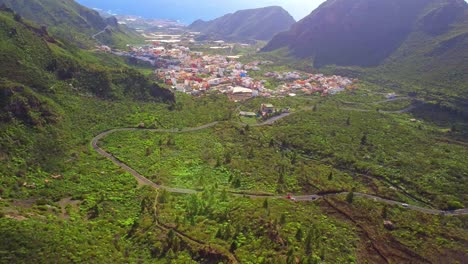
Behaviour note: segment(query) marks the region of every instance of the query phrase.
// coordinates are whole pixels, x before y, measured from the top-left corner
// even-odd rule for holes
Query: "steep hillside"
[[[326,2],[308,16],[293,26],[290,31],[279,34],[265,47],[263,51],[269,51],[284,47],[288,47],[295,56],[303,58],[313,58],[316,66],[320,67],[324,65],[333,64],[344,66],[375,66],[381,63],[398,49],[407,39],[410,34],[417,31],[434,37],[451,29],[450,25],[463,19],[467,4],[462,0],[417,0],[413,1],[397,0],[387,0],[383,1],[375,0],[337,0]]]
[[[256,9],[243,10],[230,14],[221,17],[211,21],[198,20],[189,26],[190,30],[202,32],[204,34],[208,37],[215,38],[220,38],[228,40],[261,40],[268,41],[277,33],[287,30],[295,21],[287,11],[280,7],[275,6]]]
[[[159,91],[166,91],[152,84],[136,71],[129,68],[111,68],[95,63],[96,59],[91,54],[78,49],[73,49],[51,37],[44,28],[39,28],[26,21],[18,21],[18,17],[9,12],[0,12],[0,55],[2,59],[2,66],[0,70],[0,77],[15,82],[31,87],[40,92],[45,91],[58,81],[68,81],[79,90],[103,98],[119,99],[125,97],[132,97],[136,99],[150,99],[152,94],[158,97]],[[169,101],[171,96],[168,96]]]
[[[115,107],[124,101],[129,104],[139,100],[139,104],[146,102],[174,102],[174,95],[168,90],[162,88],[150,81],[137,71],[123,65],[106,67],[105,58],[101,59],[90,52],[71,47],[49,35],[45,29],[21,18],[10,10],[4,8],[0,13],[0,59],[2,63],[0,70],[0,152],[0,192],[13,187],[18,180],[24,181],[38,175],[37,171],[50,171],[63,166],[65,154],[71,147],[76,145],[83,132],[81,127],[76,124],[77,120],[94,120],[105,113],[99,113],[105,105]],[[88,110],[91,117],[82,117]],[[85,107],[92,104],[93,108]]]
[[[342,66],[336,69],[345,74],[370,79],[383,85],[390,85],[401,92],[417,92],[428,100],[447,101],[449,105],[457,105],[457,108],[468,109],[462,98],[466,98],[465,92],[468,88],[468,17],[468,4],[462,0],[416,0],[412,1],[400,0],[331,0],[324,3],[307,17],[292,26],[291,30],[276,35],[262,51],[285,50],[293,57],[313,61],[314,67],[319,68],[329,65]]]
[[[117,24],[117,20],[110,18],[104,19],[95,11],[80,5],[73,0],[0,0],[0,4],[12,9],[21,16],[40,25],[46,26],[49,32],[55,37],[76,43],[83,47],[91,46],[95,44],[96,40],[108,45],[117,46],[124,46],[125,42],[140,38],[140,36],[134,32]]]

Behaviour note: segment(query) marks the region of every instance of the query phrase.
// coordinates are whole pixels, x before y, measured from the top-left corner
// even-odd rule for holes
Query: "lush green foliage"
[[[122,47],[129,43],[133,43],[137,40],[141,41],[142,37],[130,30],[117,24],[115,20],[105,20],[95,11],[80,5],[73,0],[0,0],[0,4],[12,9],[22,17],[35,22],[40,25],[46,26],[49,32],[58,39],[84,47],[92,47],[97,44],[96,40],[108,45]],[[93,40],[92,36],[104,30],[106,30]]]
[[[122,59],[111,55],[80,50],[50,37],[47,32],[7,12],[0,12],[0,55],[3,61],[0,76],[0,262],[11,263],[235,263],[346,263],[463,262],[467,243],[466,216],[425,215],[399,206],[383,205],[376,201],[360,197],[358,193],[367,193],[422,206],[454,209],[466,206],[467,152],[464,129],[466,124],[443,111],[443,106],[436,110],[429,104],[421,105],[410,113],[399,111],[414,104],[412,97],[387,102],[382,95],[392,90],[388,87],[361,81],[359,90],[325,98],[316,96],[293,98],[257,98],[237,104],[228,101],[225,96],[211,94],[198,98],[180,94],[173,97],[137,72],[146,70],[129,68]],[[89,144],[92,138],[103,131],[114,128],[135,127],[179,130],[203,125],[219,120],[214,127],[188,133],[160,133],[146,130],[114,133],[101,140],[99,145],[142,174],[160,184],[200,190],[196,195],[178,195],[138,185],[131,175],[96,153]],[[271,126],[254,126],[262,120],[249,119],[249,127],[239,123],[238,111],[257,111],[261,103],[273,103],[278,109],[289,108],[294,113]],[[327,196],[312,202],[296,202],[275,197],[249,198],[231,192],[293,194],[331,193],[350,190],[353,195]],[[274,65],[263,70],[287,70]],[[261,54],[258,58],[275,57],[279,54]]]

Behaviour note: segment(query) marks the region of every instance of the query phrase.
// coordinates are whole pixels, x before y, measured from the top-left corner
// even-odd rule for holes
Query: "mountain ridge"
[[[467,8],[467,3],[461,0],[442,1],[438,0],[392,1],[360,0],[356,1],[344,0],[329,0],[323,4],[309,15],[292,26],[290,30],[276,35],[262,51],[270,51],[285,47],[289,48],[294,56],[302,58],[313,58],[315,66],[320,67],[324,65],[335,64],[341,66],[375,66],[380,64],[401,46],[411,32],[418,28],[418,23],[422,23],[422,30],[434,35],[440,34],[447,30],[449,26],[458,19],[463,18],[463,10]],[[430,10],[431,5],[439,4],[443,6]],[[426,11],[425,20],[419,17]]]
[[[228,40],[261,40],[266,41],[272,38],[277,33],[288,29],[295,21],[293,17],[285,10],[281,7],[277,6],[271,6],[262,8],[241,10],[228,14],[210,21],[197,20],[187,27],[194,31],[198,31],[210,38],[220,38]]]
[[[359,78],[372,80],[378,84],[394,83],[397,92],[418,93],[429,101],[442,102],[450,107],[464,112],[468,111],[468,105],[460,98],[466,98],[465,94],[468,89],[468,22],[468,4],[462,0],[419,0],[411,1],[397,0],[393,1],[361,0],[328,0],[307,17],[293,25],[290,30],[276,35],[261,51],[266,52],[280,50],[292,58],[306,60],[318,69],[333,69],[332,72],[346,73]]]

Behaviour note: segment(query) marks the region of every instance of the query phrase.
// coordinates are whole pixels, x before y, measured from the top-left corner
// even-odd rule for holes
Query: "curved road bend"
[[[92,36],[93,40],[94,39],[99,35],[104,33],[107,29],[111,28],[111,26],[107,25],[103,30],[93,35]]]
[[[220,122],[213,122],[208,124],[194,128],[172,129],[151,129],[129,128],[123,128],[113,129],[103,132],[95,137],[91,142],[92,148],[104,157],[108,158],[110,160],[115,164],[134,176],[137,181],[141,184],[150,186],[157,189],[163,189],[171,193],[186,194],[194,194],[199,192],[193,189],[173,188],[156,184],[139,173],[121,161],[116,158],[111,154],[105,151],[98,146],[98,141],[110,134],[122,131],[149,131],[163,133],[185,133],[203,130],[217,125]],[[377,196],[361,193],[353,193],[358,197],[374,200],[376,202],[384,203],[394,205],[399,205],[411,210],[418,211],[424,213],[436,215],[468,215],[468,208],[461,209],[459,210],[447,211],[432,209],[411,205],[407,205],[401,202],[382,198]],[[339,193],[320,195],[315,194],[294,196],[294,200],[298,202],[313,201],[325,197],[346,194],[348,192],[341,192]],[[232,195],[239,196],[243,196],[253,198],[261,198],[286,199],[285,196],[244,194],[236,193],[232,193]],[[254,125],[252,126],[260,126],[271,125],[275,122],[290,115],[290,113],[283,113],[283,114],[272,118],[262,123]]]

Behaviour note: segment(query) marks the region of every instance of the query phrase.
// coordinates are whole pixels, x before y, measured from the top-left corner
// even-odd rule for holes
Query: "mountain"
[[[47,29],[54,37],[70,41],[84,47],[89,47],[94,46],[96,40],[104,44],[114,46],[122,46],[127,43],[132,39],[140,39],[141,37],[137,33],[118,24],[116,19],[111,17],[105,19],[96,11],[83,6],[77,3],[73,0],[0,0],[0,4],[12,9],[21,16],[38,24],[47,27]],[[93,36],[98,33],[99,35]]]
[[[465,100],[468,87],[468,10],[468,4],[462,0],[328,0],[304,19],[293,25],[289,31],[277,34],[262,50],[266,51],[283,50],[293,57],[313,61],[314,68],[322,68],[328,65],[338,66],[340,73],[366,78],[385,86],[389,84],[402,92],[416,92],[433,101],[445,101],[449,104],[468,111],[468,105]]]
[[[320,67],[324,65],[333,64],[344,66],[374,66],[378,65],[395,52],[406,42],[412,33],[419,32],[425,38],[435,38],[442,35],[452,29],[455,23],[466,20],[467,4],[462,0],[415,0],[411,1],[399,0],[328,0],[308,16],[297,23],[288,31],[279,34],[262,50],[270,51],[285,47],[289,48],[293,55],[303,58],[313,58],[315,66]]]
[[[256,9],[251,9],[238,11],[232,14],[228,14],[210,21],[197,20],[189,26],[189,30],[197,31],[203,33],[204,35],[214,39],[219,38],[229,40],[259,40],[268,41],[276,34],[283,31],[288,30],[291,25],[295,23],[294,19],[287,11],[280,7],[276,6],[275,6]]]

